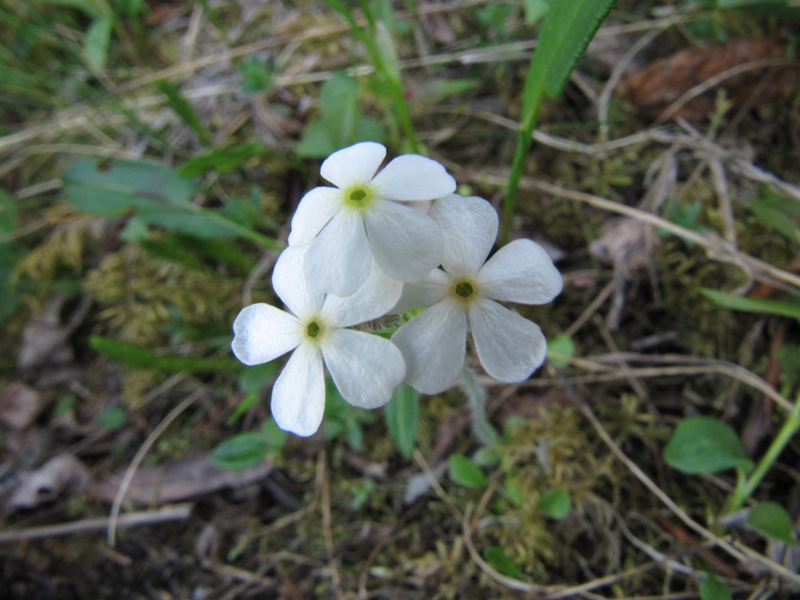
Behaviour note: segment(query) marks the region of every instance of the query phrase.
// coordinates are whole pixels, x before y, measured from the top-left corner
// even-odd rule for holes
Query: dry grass
[[[6,597],[277,598],[683,598],[696,597],[705,572],[714,572],[740,597],[792,596],[800,585],[796,553],[741,526],[723,528],[714,522],[734,484],[733,475],[687,476],[667,466],[661,453],[673,427],[686,415],[709,414],[727,421],[758,457],[793,404],[793,377],[776,366],[775,349],[797,344],[797,324],[783,317],[726,311],[698,293],[699,286],[786,300],[800,294],[797,248],[753,215],[745,205],[770,189],[790,202],[800,201],[798,92],[777,102],[733,104],[725,93],[725,77],[683,90],[657,116],[628,101],[619,88],[626,75],[679,50],[710,44],[715,34],[791,40],[798,23],[734,12],[715,15],[684,3],[621,1],[572,77],[564,97],[546,106],[523,181],[513,235],[543,240],[557,251],[566,289],[552,306],[522,310],[552,336],[567,332],[577,345],[576,355],[563,370],[548,365],[531,380],[511,386],[485,380],[491,421],[504,433],[503,458],[482,491],[457,486],[446,475],[447,455],[478,450],[459,391],[423,399],[418,447],[411,462],[398,455],[380,418],[363,425],[363,449],[355,452],[342,436],[290,441],[266,481],[192,498],[191,516],[176,511],[177,523],[158,524],[166,507],[131,517],[122,493],[112,507],[88,489],[28,511],[6,511],[0,543],[0,589]],[[88,347],[89,335],[101,333],[185,357],[225,355],[231,322],[243,303],[273,298],[266,279],[276,254],[241,240],[209,249],[186,246],[187,262],[121,239],[125,219],[88,219],[63,202],[62,171],[77,156],[150,158],[176,167],[212,149],[258,142],[268,150],[230,172],[199,175],[201,205],[220,208],[238,198],[253,198],[267,234],[281,240],[300,195],[318,181],[318,164],[291,154],[303,130],[319,111],[319,85],[339,69],[366,80],[372,69],[340,18],[321,2],[237,1],[149,3],[147,16],[114,29],[107,68],[89,67],[79,53],[86,22],[69,9],[61,9],[65,20],[45,37],[17,37],[37,46],[12,64],[29,64],[32,79],[7,90],[26,110],[8,110],[0,125],[0,184],[14,196],[20,222],[0,240],[22,255],[13,265],[17,309],[3,325],[0,387],[23,380],[41,394],[41,415],[23,430],[3,429],[0,490],[7,498],[21,474],[64,452],[79,457],[96,483],[133,470],[205,452],[236,431],[254,430],[268,415],[266,396],[232,426],[224,424],[243,397],[234,372],[155,373],[117,364]],[[417,132],[432,156],[446,165],[459,182],[500,206],[514,144],[522,81],[535,37],[515,10],[503,18],[494,2],[419,3],[415,13],[396,10],[398,47]],[[57,342],[70,352],[23,372],[16,365],[26,328],[56,298],[64,298],[45,332],[61,331],[89,297],[93,308]],[[797,445],[792,443],[755,495],[798,511]],[[154,86],[162,78],[179,87],[211,137],[205,145]],[[274,69],[273,86],[265,93],[244,94],[238,60],[255,57]],[[557,487],[569,490],[574,509],[562,520],[547,519],[537,507],[542,493]],[[712,97],[712,113],[696,123],[671,119],[692,97]],[[428,81],[474,79],[467,91],[431,98]],[[117,530],[113,549],[94,530],[108,513],[133,527]],[[123,406],[128,418],[120,428],[98,426],[97,415],[110,406]],[[367,85],[361,95],[362,112],[382,120],[380,97]],[[520,571],[513,577],[486,558],[498,546]],[[59,57],[59,86],[45,85],[46,66]],[[428,490],[412,503],[403,502],[411,481]],[[23,8],[2,9],[6,34]],[[676,210],[699,206],[694,222],[676,218]],[[514,499],[509,477],[522,495]]]

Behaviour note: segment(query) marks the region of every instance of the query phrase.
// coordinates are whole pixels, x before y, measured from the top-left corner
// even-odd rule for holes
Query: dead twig
[[[687,513],[650,478],[636,463],[627,456],[606,430],[588,403],[564,377],[559,378],[565,392],[581,411],[599,435],[601,439],[612,452],[645,487],[649,490],[683,523],[702,538],[725,552],[738,561],[742,562],[748,559],[757,563],[771,573],[795,584],[800,584],[800,574],[795,573],[786,567],[769,559],[765,556],[734,540],[723,539],[706,528],[696,521]]]
[[[137,452],[125,473],[113,502],[110,517],[108,521],[107,542],[112,548],[115,544],[115,534],[121,508],[126,492],[139,466],[147,453],[156,441],[176,418],[181,414],[199,398],[206,393],[202,388],[197,390],[186,398],[168,414],[150,434]]]
[[[328,569],[329,567],[334,592],[337,599],[343,600],[345,597],[341,588],[341,578],[336,561],[332,530],[331,502],[330,489],[330,482],[327,463],[327,455],[326,450],[322,449],[319,456],[318,465],[318,480],[321,485],[321,496],[322,500],[321,504],[323,536],[325,541],[326,549],[328,556]]]
[[[675,224],[652,213],[590,194],[565,188],[531,177],[523,177],[520,181],[520,188],[539,191],[561,198],[580,202],[600,209],[630,217],[655,226],[704,248],[709,258],[738,266],[754,279],[794,293],[800,293],[800,276],[789,272],[742,252],[716,234],[710,233],[700,233]],[[472,182],[506,186],[507,176],[494,175],[486,173],[474,173],[466,175]]]
[[[109,527],[111,523],[111,517],[90,518],[68,523],[35,527],[19,530],[11,530],[0,533],[0,543],[8,543],[23,540],[29,540],[47,538],[96,531],[101,531]],[[166,506],[150,511],[143,511],[130,513],[120,516],[115,520],[114,527],[132,527],[146,525],[152,525],[170,521],[185,520],[190,516],[193,504],[189,503],[183,503],[175,505]]]

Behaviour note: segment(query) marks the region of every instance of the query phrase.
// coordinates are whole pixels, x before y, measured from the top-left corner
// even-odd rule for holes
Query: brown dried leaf
[[[125,494],[125,499],[139,505],[150,505],[177,502],[217,491],[224,488],[237,488],[256,482],[265,477],[272,471],[272,464],[263,463],[249,469],[235,470],[224,469],[212,463],[208,455],[201,455],[158,466],[145,466],[137,470]],[[111,503],[116,496],[119,484],[124,474],[112,477],[113,481],[94,482],[89,489],[90,495]]]
[[[590,252],[593,257],[607,264],[614,266],[615,270],[619,270],[619,275],[627,278],[630,273],[649,265],[652,246],[655,242],[654,237],[649,233],[650,225],[630,217],[623,217],[616,219],[611,219],[604,225],[604,234],[590,244]]]
[[[786,54],[786,46],[774,40],[766,39],[737,39],[721,45],[707,46],[682,50],[665,59],[655,61],[644,69],[624,79],[619,87],[626,92],[631,102],[650,115],[659,116],[673,103],[695,87],[733,68],[749,64],[754,67],[725,79],[705,92],[689,100],[670,116],[679,117],[695,123],[705,120],[713,110],[718,89],[724,88],[735,109],[745,106],[757,107],[785,100],[800,91],[800,64],[779,64]]]
[[[21,382],[13,382],[0,392],[0,421],[9,428],[17,431],[26,429],[31,425],[41,412],[43,405],[42,399],[39,392]]]
[[[46,311],[42,314],[32,319],[23,330],[23,344],[17,359],[17,364],[20,369],[31,369],[47,363],[63,364],[72,361],[72,350],[67,341],[76,328],[80,325],[88,313],[92,301],[87,295],[63,322],[61,313],[68,300],[64,295],[57,295],[52,300]]]
[[[36,471],[22,474],[20,484],[12,495],[8,503],[8,508],[13,510],[34,508],[40,504],[53,501],[60,496],[77,492],[83,489],[89,480],[89,472],[85,465],[72,455],[60,455],[51,459]]]

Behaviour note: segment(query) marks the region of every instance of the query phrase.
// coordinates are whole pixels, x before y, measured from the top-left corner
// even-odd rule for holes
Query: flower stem
[[[405,134],[407,145],[412,152],[423,154],[424,148],[417,137],[406,101],[403,84],[396,52],[389,28],[385,23],[377,19],[366,2],[359,0],[359,4],[367,21],[367,28],[366,32],[359,26],[352,13],[340,0],[327,0],[328,4],[340,13],[347,21],[354,35],[365,47],[376,72],[386,86],[393,105],[393,110],[387,110],[387,117],[394,122],[399,122],[400,126]]]
[[[480,443],[487,446],[498,442],[500,436],[494,428],[488,421],[486,413],[486,398],[485,389],[478,383],[477,378],[473,370],[466,363],[462,370],[459,380],[460,385],[467,398],[471,411],[471,421],[473,434]]]
[[[787,419],[752,473],[747,478],[741,478],[729,500],[724,514],[729,514],[739,509],[748,500],[782,452],[791,439],[800,429],[800,397],[798,397]]]
[[[529,154],[532,136],[544,98],[543,92],[535,98],[530,110],[521,121],[518,128],[516,148],[512,163],[503,204],[499,245],[507,243],[516,206],[517,195],[525,161]]]

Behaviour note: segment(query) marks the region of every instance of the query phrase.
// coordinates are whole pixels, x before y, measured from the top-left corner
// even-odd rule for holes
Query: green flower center
[[[459,282],[455,287],[455,291],[457,295],[465,299],[472,295],[474,291],[471,283],[467,282]]]
[[[320,331],[320,327],[315,321],[311,321],[306,328],[306,332],[309,337],[315,338],[319,335]]]
[[[450,293],[450,297],[462,303],[467,304],[474,302],[477,299],[479,291],[479,287],[473,279],[456,279],[451,282]]]
[[[343,198],[345,206],[358,211],[364,211],[372,204],[375,198],[375,193],[368,185],[362,184],[356,184],[343,190]]]

